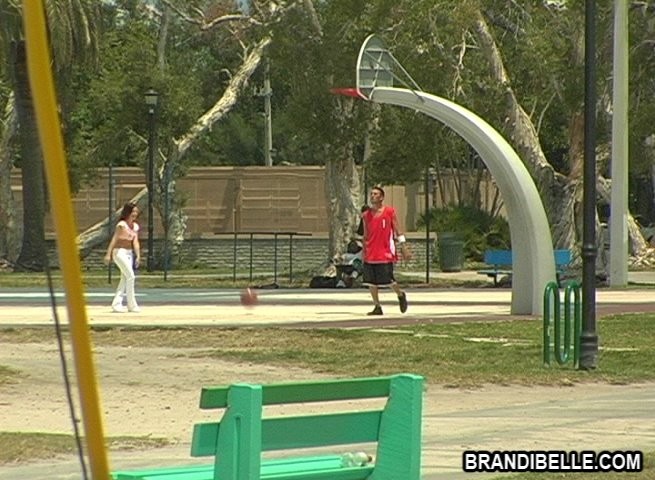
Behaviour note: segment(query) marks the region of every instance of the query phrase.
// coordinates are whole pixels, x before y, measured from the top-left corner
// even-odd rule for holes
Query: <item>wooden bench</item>
[[[512,274],[512,250],[487,250],[484,254],[484,262],[492,268],[478,270],[477,274],[483,274],[493,278],[494,286],[498,286],[498,276],[508,275]],[[571,250],[565,249],[560,250],[554,250],[554,258],[558,283],[561,275],[565,273],[566,269],[572,260],[572,254]]]
[[[114,480],[333,480],[420,480],[422,402],[423,378],[415,375],[401,374],[387,377],[260,385],[244,384],[202,388],[200,404],[201,409],[225,409],[221,421],[195,424],[190,455],[196,457],[215,457],[212,465],[176,467],[113,473]],[[335,411],[321,407],[321,413],[263,417],[263,406],[368,399],[387,398],[383,408],[369,408],[352,411]],[[344,445],[373,443],[377,443],[371,462],[358,465],[343,465]],[[262,459],[263,451],[343,446],[338,450],[331,449],[328,453],[290,456],[286,458]]]

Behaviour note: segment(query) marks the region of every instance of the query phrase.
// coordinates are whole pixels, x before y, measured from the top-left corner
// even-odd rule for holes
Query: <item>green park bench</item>
[[[190,454],[195,457],[214,457],[214,464],[113,472],[113,480],[416,480],[420,479],[423,377],[400,373],[394,376],[260,385],[244,384],[202,388],[200,409],[225,409],[221,421],[195,424]],[[346,411],[329,410],[323,405],[320,413],[297,415],[276,415],[263,417],[264,406],[278,405],[320,403],[371,399],[386,398],[385,406]],[[344,464],[344,446],[376,443],[376,450],[370,461],[352,465]],[[262,452],[317,448],[330,447],[330,451],[305,455],[295,453],[288,457],[262,458]]]

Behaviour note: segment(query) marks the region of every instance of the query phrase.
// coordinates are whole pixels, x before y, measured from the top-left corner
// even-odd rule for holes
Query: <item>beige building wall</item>
[[[293,167],[196,167],[189,169],[185,177],[177,180],[177,193],[184,200],[188,234],[191,238],[236,232],[305,232],[314,235],[326,235],[328,227],[323,167],[313,166]],[[107,170],[101,170],[95,182],[79,191],[74,197],[73,203],[78,229],[82,232],[105,218],[109,211],[109,178]],[[416,231],[416,223],[425,210],[425,186],[421,183],[407,186],[385,186],[386,203],[396,208],[399,220],[408,232]],[[113,199],[115,208],[128,201],[146,185],[143,171],[137,168],[114,168],[113,173]],[[18,219],[22,218],[22,206],[20,170],[12,171],[12,188],[18,211]],[[488,179],[483,186],[483,201],[492,201],[496,186]],[[161,236],[163,232],[158,214],[155,208],[155,236]],[[448,187],[446,199],[456,201],[455,188]],[[46,231],[50,237],[54,233],[49,215],[46,219]],[[147,224],[147,211],[143,211],[139,219],[143,227]],[[440,207],[442,195],[436,195],[436,204]],[[430,205],[435,203],[431,194]]]

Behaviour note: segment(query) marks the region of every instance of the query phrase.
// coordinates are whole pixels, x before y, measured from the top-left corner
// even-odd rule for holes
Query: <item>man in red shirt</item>
[[[406,244],[405,236],[400,231],[395,209],[390,206],[383,205],[385,194],[383,188],[375,186],[370,191],[370,208],[362,214],[364,228],[363,237],[363,283],[368,285],[370,293],[374,303],[374,309],[367,315],[382,315],[383,311],[379,302],[379,286],[390,286],[397,295],[401,313],[407,311],[407,298],[394,279],[393,267],[398,258],[396,247],[396,240],[400,246],[403,258],[409,260],[411,256]]]

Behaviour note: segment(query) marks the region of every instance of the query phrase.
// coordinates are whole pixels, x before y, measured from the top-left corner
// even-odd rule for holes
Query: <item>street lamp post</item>
[[[154,218],[153,205],[154,179],[154,164],[155,142],[155,117],[158,100],[158,92],[151,88],[145,94],[145,102],[148,107],[149,125],[148,155],[147,176],[148,202],[148,214],[147,263],[147,269],[150,273],[154,267],[154,240],[153,235],[154,229],[153,216]]]
[[[596,330],[596,313],[595,309],[596,293],[595,281],[596,245],[595,219],[596,215],[596,118],[596,69],[595,65],[596,41],[596,11],[595,0],[586,0],[585,6],[585,125],[583,179],[583,234],[582,255],[583,259],[582,286],[582,328],[580,342],[580,351],[579,368],[586,370],[597,368],[599,339]]]

